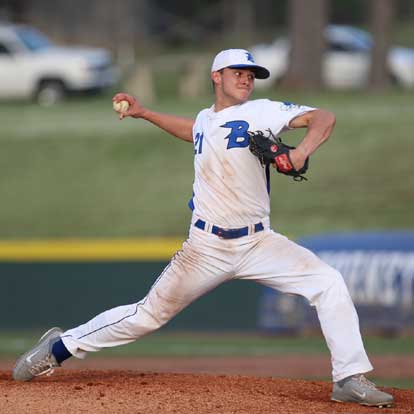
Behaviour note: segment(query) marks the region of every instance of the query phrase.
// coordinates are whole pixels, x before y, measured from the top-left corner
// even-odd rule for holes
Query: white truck
[[[100,91],[112,86],[118,81],[119,73],[112,61],[109,51],[105,49],[78,47],[62,47],[54,45],[47,37],[34,28],[25,25],[5,24],[0,24],[0,99],[16,98],[23,99],[33,99],[43,106],[52,105],[60,101],[68,94],[74,92]]]
[[[326,48],[322,62],[322,78],[326,87],[334,89],[358,89],[368,85],[371,61],[371,53],[374,46],[374,40],[371,34],[356,27],[344,25],[328,25],[324,33]],[[271,76],[267,79],[256,83],[256,88],[267,88],[282,80],[288,70],[290,55],[290,40],[285,37],[280,37],[270,44],[260,44],[249,48],[257,64],[262,65],[270,70]],[[414,89],[414,48],[392,46],[389,51],[387,59],[388,73],[391,81],[402,88]]]

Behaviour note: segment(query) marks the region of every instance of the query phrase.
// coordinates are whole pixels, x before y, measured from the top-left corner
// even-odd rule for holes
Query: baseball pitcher
[[[276,171],[296,180],[304,180],[310,157],[330,136],[335,124],[335,117],[331,112],[288,102],[279,102],[266,99],[249,100],[256,80],[269,77],[269,70],[256,64],[248,50],[230,49],[219,52],[212,63],[211,75],[216,99],[211,107],[201,110],[194,120],[156,112],[144,107],[132,95],[117,93],[112,100],[120,118],[131,117],[146,120],[176,137],[193,144],[194,150],[194,171],[193,196],[189,203],[193,213],[187,239],[155,282],[145,297],[136,303],[117,307],[102,313],[80,326],[64,331],[55,327],[45,333],[36,346],[19,358],[13,371],[14,380],[28,381],[39,375],[49,374],[65,360],[71,357],[84,358],[87,353],[132,342],[162,326],[193,301],[225,281],[237,279],[254,281],[282,292],[304,296],[316,308],[322,330],[331,354],[333,383],[332,400],[355,402],[364,405],[382,407],[393,405],[393,397],[379,389],[362,374],[373,370],[362,341],[357,314],[341,274],[310,252],[269,227],[271,171]],[[306,128],[304,137],[296,148],[285,145],[279,135],[294,128]]]

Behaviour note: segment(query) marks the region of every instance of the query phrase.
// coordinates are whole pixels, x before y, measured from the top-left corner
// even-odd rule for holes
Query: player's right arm
[[[146,108],[134,97],[125,93],[118,93],[112,99],[115,103],[124,100],[128,101],[130,105],[127,111],[119,114],[120,121],[126,117],[140,118],[148,121],[172,135],[187,142],[193,142],[193,135],[192,131],[194,123],[193,119],[152,111]]]

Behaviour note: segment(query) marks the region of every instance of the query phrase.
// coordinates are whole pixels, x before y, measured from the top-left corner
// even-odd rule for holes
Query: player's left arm
[[[334,114],[328,110],[316,109],[296,117],[290,121],[289,126],[291,128],[307,128],[307,132],[302,140],[296,148],[291,150],[289,154],[291,161],[296,169],[300,169],[304,164],[307,158],[317,150],[330,136],[335,125],[336,119]]]

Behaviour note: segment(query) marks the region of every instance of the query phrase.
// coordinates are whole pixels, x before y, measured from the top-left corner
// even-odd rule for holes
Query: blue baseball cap
[[[269,70],[264,67],[260,66],[256,64],[253,57],[249,51],[242,49],[228,49],[220,52],[215,57],[212,65],[211,72],[218,71],[225,68],[232,68],[249,69],[253,71],[257,79],[264,79],[269,78],[270,74]]]

